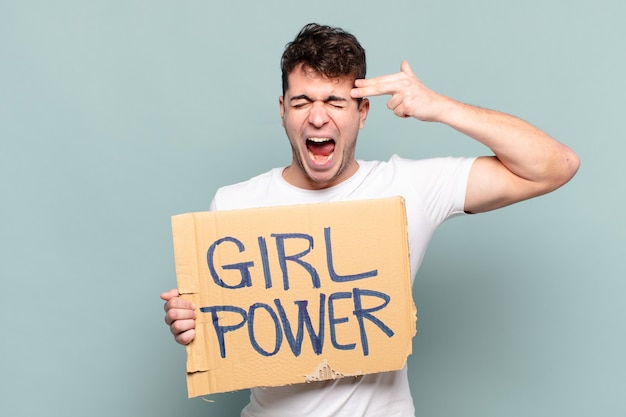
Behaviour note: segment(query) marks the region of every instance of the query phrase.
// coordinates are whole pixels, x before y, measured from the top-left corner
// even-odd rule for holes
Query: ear
[[[284,103],[284,98],[283,96],[279,96],[279,105],[280,115],[282,123],[283,128],[284,126],[284,114],[285,110]]]
[[[369,99],[367,98],[363,98],[361,102],[359,108],[360,118],[360,122],[359,129],[363,128],[369,111],[370,105]]]

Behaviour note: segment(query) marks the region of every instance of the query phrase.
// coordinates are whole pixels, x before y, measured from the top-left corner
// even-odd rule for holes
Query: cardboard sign
[[[402,369],[412,349],[411,340],[415,333],[416,310],[412,299],[406,217],[403,199],[397,197],[374,200],[184,214],[172,217],[176,272],[179,291],[183,297],[192,300],[197,309],[196,338],[187,347],[187,380],[189,397],[261,386],[278,386]]]

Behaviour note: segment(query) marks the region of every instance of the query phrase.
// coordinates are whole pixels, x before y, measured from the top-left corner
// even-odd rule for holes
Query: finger
[[[392,74],[368,79],[359,79],[355,80],[355,87],[351,91],[351,96],[354,98],[360,98],[368,96],[375,96],[392,94],[397,91],[397,83],[403,79],[405,75],[401,73]]]
[[[403,101],[402,97],[398,95],[395,95],[391,97],[391,98],[387,103],[387,108],[393,111],[399,106],[401,105]]]
[[[172,308],[177,309],[194,309],[195,307],[192,301],[179,297],[174,297],[166,302],[166,310],[168,310]]]
[[[389,95],[393,94],[395,91],[387,85],[383,84],[377,84],[375,85],[367,86],[363,87],[353,88],[350,93],[352,98],[361,98],[374,96]]]
[[[179,297],[174,297],[167,301],[164,306],[164,309],[166,312],[173,309],[195,310],[195,306],[193,302],[184,299]]]
[[[405,106],[399,106],[395,108],[394,107],[393,111],[395,115],[401,118],[407,118],[411,117],[411,115],[407,113],[404,107]]]
[[[175,297],[179,296],[179,292],[177,288],[173,288],[168,291],[161,294],[160,293],[160,298],[165,301],[167,301]]]
[[[387,107],[394,112],[395,115],[399,117],[404,118],[412,117],[411,108],[408,106],[403,97],[395,96],[395,95],[387,102]]]
[[[417,78],[407,60],[403,60],[401,64],[401,72],[411,77],[413,77]]]
[[[407,110],[402,98],[396,95],[394,95],[387,103],[387,108],[392,111],[396,116],[405,118],[410,116],[406,113]]]
[[[381,85],[396,82],[404,76],[400,71],[396,73],[388,74],[380,76],[362,79],[356,79],[354,83],[356,87],[366,87],[370,86]]]
[[[182,333],[176,336],[175,337],[176,342],[177,342],[182,345],[187,345],[192,342],[195,337],[195,330],[192,329]]]
[[[182,333],[195,329],[195,320],[191,319],[185,320],[178,320],[172,323],[170,326],[171,333],[176,337]]]
[[[164,319],[167,325],[171,325],[175,322],[181,320],[195,320],[196,316],[195,310],[185,309],[181,309],[175,308],[177,309],[172,309],[168,310],[166,314]]]

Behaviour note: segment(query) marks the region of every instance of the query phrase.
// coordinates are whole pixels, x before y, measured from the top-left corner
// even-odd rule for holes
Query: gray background
[[[183,348],[173,342],[165,325],[159,293],[175,285],[170,225],[170,215],[207,209],[215,188],[290,162],[290,151],[277,114],[280,89],[279,60],[283,47],[307,21],[343,26],[359,37],[368,52],[370,76],[396,72],[405,57],[427,86],[463,101],[512,113],[532,122],[578,151],[583,165],[572,183],[552,194],[492,213],[449,221],[437,232],[413,287],[420,318],[409,367],[418,416],[569,416],[626,417],[626,315],[624,311],[626,246],[623,123],[625,110],[624,3],[618,0],[436,1],[158,1],[0,1],[0,280],[0,416],[236,416],[249,395],[246,391],[187,400]],[[387,159],[393,152],[406,157],[484,154],[487,150],[445,127],[398,119],[385,108],[385,98],[374,98],[368,122],[360,137],[358,158]]]

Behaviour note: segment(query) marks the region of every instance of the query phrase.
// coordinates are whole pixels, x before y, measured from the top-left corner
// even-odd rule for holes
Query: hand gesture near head
[[[403,61],[399,73],[364,79],[356,79],[351,94],[354,99],[368,96],[391,95],[387,105],[398,117],[413,117],[422,121],[441,122],[488,147],[495,156],[481,157],[473,164],[468,182],[464,208],[466,212],[477,213],[495,209],[547,193],[565,184],[575,173],[579,165],[578,157],[573,151],[534,126],[518,118],[504,113],[465,104],[430,90],[416,76],[407,62]]]
[[[436,93],[425,86],[414,73],[406,59],[401,64],[401,72],[372,78],[355,80],[355,86],[350,93],[353,98],[361,98],[369,96],[391,95],[387,105],[397,116],[405,118],[413,117],[422,121],[436,121],[443,110],[443,105],[447,102],[446,97]]]

